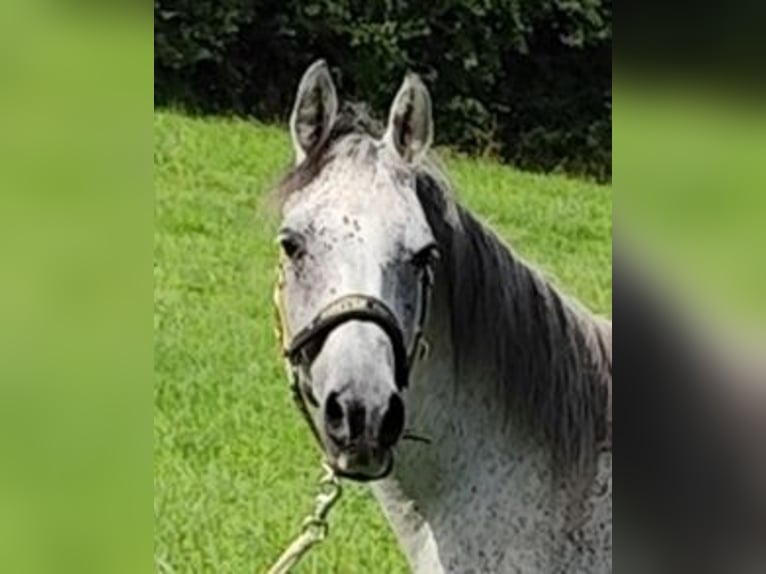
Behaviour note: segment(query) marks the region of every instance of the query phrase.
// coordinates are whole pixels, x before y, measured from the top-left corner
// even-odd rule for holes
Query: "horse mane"
[[[594,316],[574,301],[564,296],[536,270],[518,257],[491,231],[483,226],[469,211],[453,201],[447,180],[437,165],[431,162],[417,170],[417,194],[442,251],[443,274],[448,284],[451,331],[457,373],[468,372],[478,365],[490,369],[507,416],[520,420],[537,433],[551,446],[557,462],[584,470],[591,468],[601,447],[611,443],[611,387],[612,375],[611,322]]]
[[[417,195],[440,247],[450,297],[452,338],[457,372],[467,371],[478,363],[491,367],[509,418],[520,419],[550,444],[557,461],[587,469],[595,459],[599,448],[611,440],[610,392],[612,375],[611,324],[595,317],[575,302],[562,295],[537,271],[518,257],[467,210],[454,201],[449,181],[435,158],[429,157],[415,170]],[[339,140],[349,141],[346,136],[359,136],[359,143],[382,137],[383,125],[372,119],[365,104],[346,103],[342,107],[326,140],[303,161],[288,172],[276,190],[280,204],[310,183],[335,156]],[[360,147],[360,153],[373,153],[373,146]],[[354,141],[342,146],[346,151],[354,149]]]

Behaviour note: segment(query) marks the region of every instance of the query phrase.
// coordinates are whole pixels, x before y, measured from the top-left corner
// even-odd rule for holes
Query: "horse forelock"
[[[363,145],[383,136],[383,125],[371,116],[368,108],[365,104],[346,102],[341,108],[326,139],[308,154],[302,162],[288,171],[276,188],[278,204],[283,204],[288,198],[308,185],[317,177],[324,167],[337,157],[339,153],[361,153],[372,154],[374,149],[371,145]]]

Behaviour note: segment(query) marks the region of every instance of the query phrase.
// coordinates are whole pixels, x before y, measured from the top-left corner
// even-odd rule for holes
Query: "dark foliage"
[[[266,119],[286,118],[297,83],[306,65],[323,56],[332,67],[342,97],[367,100],[376,110],[386,110],[406,70],[419,72],[431,90],[435,108],[438,141],[475,151],[496,153],[520,166],[545,170],[564,170],[609,179],[611,172],[611,0],[436,0],[432,2],[335,0],[155,0],[155,100],[157,104],[177,103],[204,112],[238,112]]]

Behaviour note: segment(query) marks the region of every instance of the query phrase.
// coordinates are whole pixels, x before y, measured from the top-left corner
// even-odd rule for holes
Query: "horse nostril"
[[[337,427],[342,424],[344,415],[343,409],[338,399],[338,393],[333,391],[329,393],[326,401],[325,408],[326,422],[333,427]]]
[[[344,423],[345,414],[336,392],[330,392],[325,403],[325,428],[328,438],[336,445],[342,447],[346,445],[347,441],[347,435]]]
[[[395,444],[402,432],[404,424],[404,404],[401,398],[398,394],[394,394],[390,397],[388,408],[382,420],[379,437],[379,442],[382,447],[387,448]]]

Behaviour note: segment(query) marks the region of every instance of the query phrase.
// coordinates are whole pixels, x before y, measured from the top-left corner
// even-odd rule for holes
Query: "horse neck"
[[[398,449],[394,474],[374,488],[417,572],[463,571],[479,561],[497,570],[499,562],[492,562],[491,549],[507,554],[506,559],[515,564],[556,554],[551,537],[530,538],[529,531],[546,532],[561,530],[568,517],[554,508],[567,505],[552,468],[550,451],[541,439],[517,421],[502,399],[504,381],[500,379],[498,350],[514,353],[516,348],[502,349],[486,340],[507,333],[534,335],[533,315],[526,315],[526,323],[515,313],[492,309],[491,298],[509,279],[508,273],[491,273],[473,277],[474,285],[456,282],[457,265],[473,260],[470,253],[458,254],[456,250],[476,248],[475,238],[453,237],[447,257],[453,258],[438,269],[426,334],[431,346],[430,357],[414,367],[407,396],[409,432],[429,438],[431,443],[403,442]],[[521,363],[515,372],[520,376],[548,376],[543,365],[525,365],[525,358],[514,354],[511,358]],[[483,558],[466,551],[466,546],[482,549]],[[462,566],[445,567],[444,561],[465,560]],[[494,261],[507,272],[512,260]],[[475,328],[483,319],[490,323],[482,333]],[[461,301],[465,307],[456,315],[455,303]],[[461,271],[472,275],[477,270],[465,267]],[[522,273],[527,271],[526,265],[512,271]],[[469,334],[455,329],[473,329]],[[487,303],[484,309],[476,301]]]
[[[502,418],[521,423],[539,432],[561,468],[577,467],[584,470],[594,462],[595,444],[605,436],[606,412],[611,381],[611,326],[559,293],[542,275],[515,255],[495,236],[465,211],[461,211],[461,226],[449,228],[441,239],[448,247],[448,255],[441,270],[440,309],[431,330],[436,333],[449,333],[449,340],[442,343],[442,355],[451,357],[458,386],[468,385],[469,393],[488,398],[490,408],[503,414]]]
[[[515,420],[505,399],[508,390],[502,378],[508,375],[504,353],[512,356],[516,376],[548,377],[544,370],[548,365],[536,365],[518,351],[523,345],[506,348],[497,338],[509,338],[502,334],[513,333],[526,339],[537,329],[532,316],[513,312],[511,301],[499,300],[504,309],[496,307],[497,297],[509,279],[528,288],[527,283],[509,274],[531,272],[526,266],[517,260],[499,243],[490,247],[498,250],[489,256],[506,259],[483,262],[472,254],[459,251],[477,249],[477,241],[456,231],[449,241],[449,252],[443,255],[447,258],[437,271],[431,309],[425,335],[431,350],[427,360],[415,365],[407,398],[409,428],[414,434],[432,438],[429,445],[413,445],[410,450],[417,453],[420,468],[417,474],[446,471],[440,476],[432,476],[431,485],[450,489],[455,485],[445,483],[445,478],[463,487],[471,479],[462,476],[463,472],[472,473],[481,463],[496,467],[500,458],[504,464],[533,465],[545,474],[549,455],[541,441]],[[485,268],[483,264],[503,266],[501,274],[494,268]],[[483,240],[497,241],[492,236],[484,235]],[[530,300],[542,294],[524,295]]]

